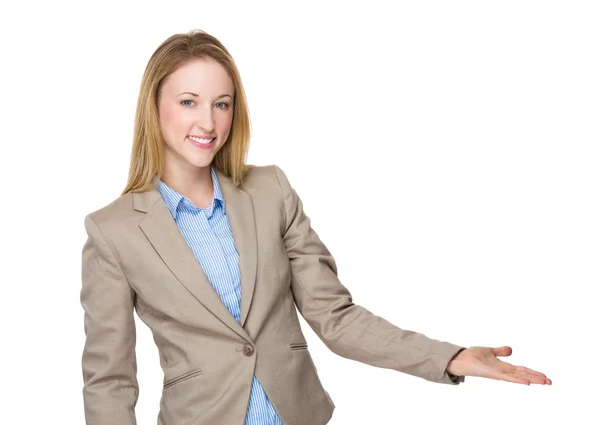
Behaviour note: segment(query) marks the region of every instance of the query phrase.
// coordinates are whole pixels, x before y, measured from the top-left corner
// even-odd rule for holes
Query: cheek
[[[185,123],[182,114],[178,111],[176,107],[168,106],[163,106],[159,109],[160,119],[159,118],[160,124],[163,134],[166,138],[175,136],[182,131],[184,131]]]
[[[217,123],[216,124],[218,127],[221,133],[225,133],[229,132],[232,124],[233,114],[232,113],[225,115],[221,116]]]

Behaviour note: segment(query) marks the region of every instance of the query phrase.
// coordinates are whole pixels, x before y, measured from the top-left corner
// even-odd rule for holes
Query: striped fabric
[[[236,320],[240,323],[240,313],[241,291],[239,267],[239,254],[236,248],[227,217],[225,204],[214,168],[211,165],[211,173],[213,184],[213,199],[206,209],[196,208],[190,200],[172,189],[160,180],[157,184],[157,188],[161,194],[181,232],[204,271],[208,279],[218,295]],[[245,425],[283,425],[263,388],[254,375],[250,396]]]

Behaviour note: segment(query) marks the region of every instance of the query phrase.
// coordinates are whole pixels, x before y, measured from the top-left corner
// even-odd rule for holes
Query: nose
[[[214,131],[215,123],[214,124],[213,110],[211,106],[203,108],[198,108],[196,119],[196,124],[199,128],[203,129],[205,133],[211,133]]]

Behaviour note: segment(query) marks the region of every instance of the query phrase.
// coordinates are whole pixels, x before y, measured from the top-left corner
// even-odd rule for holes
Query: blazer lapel
[[[160,193],[156,188],[146,192],[133,192],[134,209],[147,213],[140,222],[139,226],[164,262],[179,281],[193,296],[219,319],[235,332],[244,338],[250,340],[249,336],[243,327],[250,307],[255,285],[257,261],[257,250],[256,231],[253,208],[250,196],[232,184],[230,178],[218,171],[216,171],[226,207],[226,212],[240,258],[239,262],[242,292],[240,323],[238,323],[219,297],[210,283],[192,251],[180,231]]]
[[[252,201],[250,195],[242,190],[234,186],[230,178],[215,169],[217,174],[223,197],[225,201],[226,214],[232,231],[235,244],[240,256],[239,263],[242,290],[240,320],[241,326],[244,326],[250,308],[256,282],[257,260],[257,241],[255,217]]]

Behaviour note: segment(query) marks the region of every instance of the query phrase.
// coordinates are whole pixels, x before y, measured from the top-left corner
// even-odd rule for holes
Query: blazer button
[[[249,344],[245,345],[245,346],[243,351],[244,355],[249,357],[253,355],[254,351],[254,348]]]

